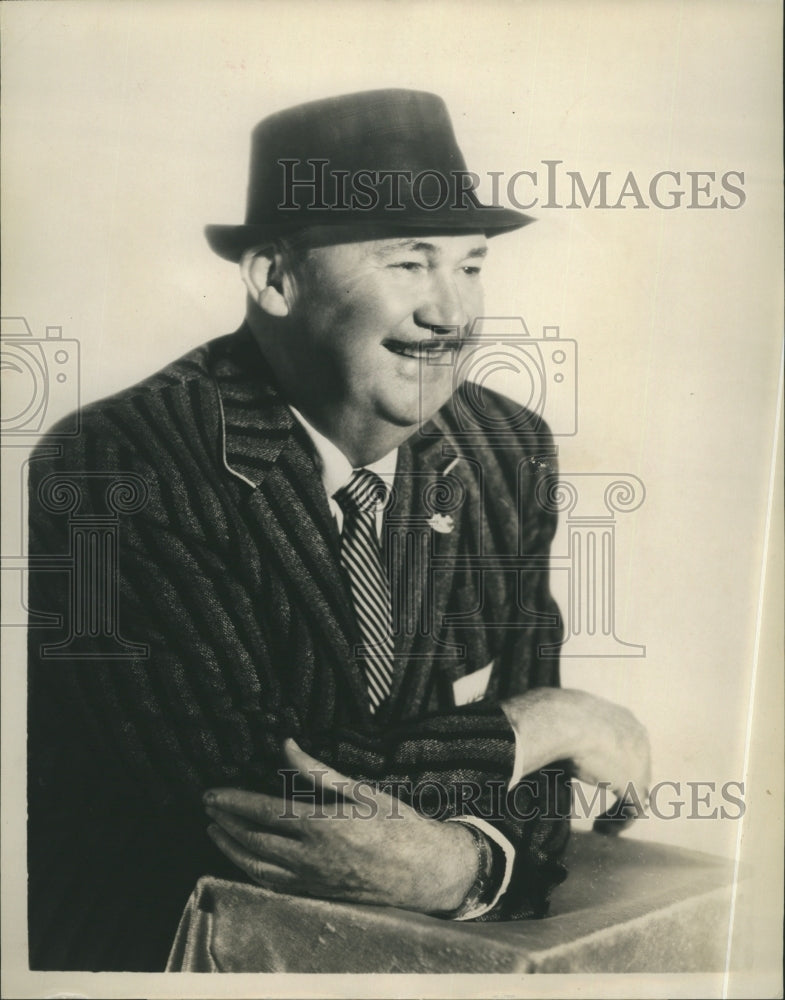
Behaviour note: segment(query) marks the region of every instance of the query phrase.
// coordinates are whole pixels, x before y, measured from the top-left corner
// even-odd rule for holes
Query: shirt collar
[[[311,425],[305,417],[293,406],[288,407],[307,433],[315,449],[317,465],[327,496],[332,499],[337,491],[348,483],[351,478],[354,468],[340,449]],[[398,451],[396,447],[378,460],[362,467],[379,475],[381,479],[391,487],[397,464]]]

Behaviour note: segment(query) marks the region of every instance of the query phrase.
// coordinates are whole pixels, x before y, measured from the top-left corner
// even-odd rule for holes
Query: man
[[[394,90],[351,95],[289,109],[263,121],[254,132],[246,223],[207,228],[213,249],[238,264],[247,292],[246,320],[239,332],[210,342],[141,384],[84,410],[80,436],[57,458],[44,446],[31,462],[30,552],[47,570],[31,575],[30,609],[60,616],[67,639],[31,627],[29,690],[30,965],[35,968],[162,969],[180,912],[197,878],[208,873],[253,880],[280,891],[399,906],[453,919],[513,919],[546,914],[550,891],[564,878],[568,773],[620,787],[649,780],[647,736],[629,712],[579,692],[558,691],[559,616],[548,590],[547,559],[556,519],[542,498],[555,472],[555,451],[546,427],[531,414],[492,392],[468,389],[456,376],[475,320],[482,315],[481,269],[490,237],[526,224],[521,213],[481,206],[470,186],[443,102],[431,94]],[[120,514],[117,564],[100,549],[100,531],[77,552],[72,524],[99,523],[108,505]],[[369,811],[325,818],[315,798],[360,803],[363,779]],[[91,571],[57,572],[45,559],[68,553]],[[291,773],[315,789],[310,800],[292,792]],[[116,489],[137,491],[139,503],[117,504]],[[117,579],[119,626],[110,593]]]

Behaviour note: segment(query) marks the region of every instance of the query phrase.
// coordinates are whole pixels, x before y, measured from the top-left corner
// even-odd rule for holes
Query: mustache
[[[476,324],[467,324],[461,325],[433,325],[429,327],[431,338],[437,341],[465,342],[471,339],[471,333]]]

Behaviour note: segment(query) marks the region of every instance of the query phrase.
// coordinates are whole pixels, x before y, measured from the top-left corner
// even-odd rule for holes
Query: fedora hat
[[[387,233],[483,231],[488,237],[516,229],[534,220],[520,212],[500,206],[485,206],[479,202],[443,100],[432,93],[402,89],[387,89],[362,92],[306,103],[279,112],[262,120],[252,132],[246,217],[243,225],[208,225],[204,231],[213,250],[227,260],[238,261],[246,248],[307,228],[318,227],[334,242],[374,237]]]

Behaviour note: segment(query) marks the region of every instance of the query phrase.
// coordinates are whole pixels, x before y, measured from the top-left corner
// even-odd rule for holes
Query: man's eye
[[[472,265],[463,267],[464,273],[470,276],[478,276],[481,272],[481,267],[477,266],[470,266]]]
[[[416,271],[421,270],[424,266],[421,262],[411,261],[401,261],[403,262],[398,262],[392,265],[393,267],[410,271]]]

